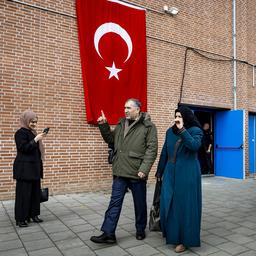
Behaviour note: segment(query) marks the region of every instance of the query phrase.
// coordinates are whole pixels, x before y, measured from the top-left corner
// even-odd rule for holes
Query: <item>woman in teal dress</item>
[[[167,130],[165,140],[158,165],[156,176],[158,178],[162,178],[162,182],[160,202],[160,217],[161,227],[163,235],[166,239],[166,243],[175,245],[175,252],[179,253],[184,251],[189,247],[196,247],[200,246],[201,212],[202,206],[201,183],[201,176],[200,167],[197,155],[198,150],[201,144],[203,133],[201,126],[192,112],[188,107],[180,106],[175,112],[174,125]]]

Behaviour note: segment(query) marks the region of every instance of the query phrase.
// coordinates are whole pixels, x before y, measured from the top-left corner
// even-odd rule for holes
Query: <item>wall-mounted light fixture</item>
[[[169,7],[166,5],[164,5],[163,8],[164,12],[174,16],[178,14],[179,10],[178,8],[174,7]]]

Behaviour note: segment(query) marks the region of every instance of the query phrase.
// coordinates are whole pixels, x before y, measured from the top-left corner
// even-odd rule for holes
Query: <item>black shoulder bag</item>
[[[149,230],[152,231],[161,231],[160,220],[160,201],[161,187],[162,183],[161,179],[157,179],[155,186],[155,188],[153,200],[152,206],[150,210],[149,223]]]

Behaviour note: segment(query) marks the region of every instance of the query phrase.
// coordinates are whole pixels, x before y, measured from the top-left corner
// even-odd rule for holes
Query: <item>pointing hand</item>
[[[97,120],[98,124],[102,124],[107,122],[107,120],[103,111],[102,109],[101,111],[101,115]]]

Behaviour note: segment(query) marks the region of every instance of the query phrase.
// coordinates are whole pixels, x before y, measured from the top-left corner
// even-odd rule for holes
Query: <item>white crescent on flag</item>
[[[94,46],[99,56],[103,59],[99,51],[99,42],[102,37],[103,36],[108,33],[112,32],[117,34],[124,40],[127,45],[128,49],[128,53],[127,57],[124,62],[125,62],[130,58],[132,51],[133,48],[132,41],[129,35],[125,29],[124,29],[119,25],[115,23],[109,22],[107,23],[105,23],[98,27],[94,35]]]

